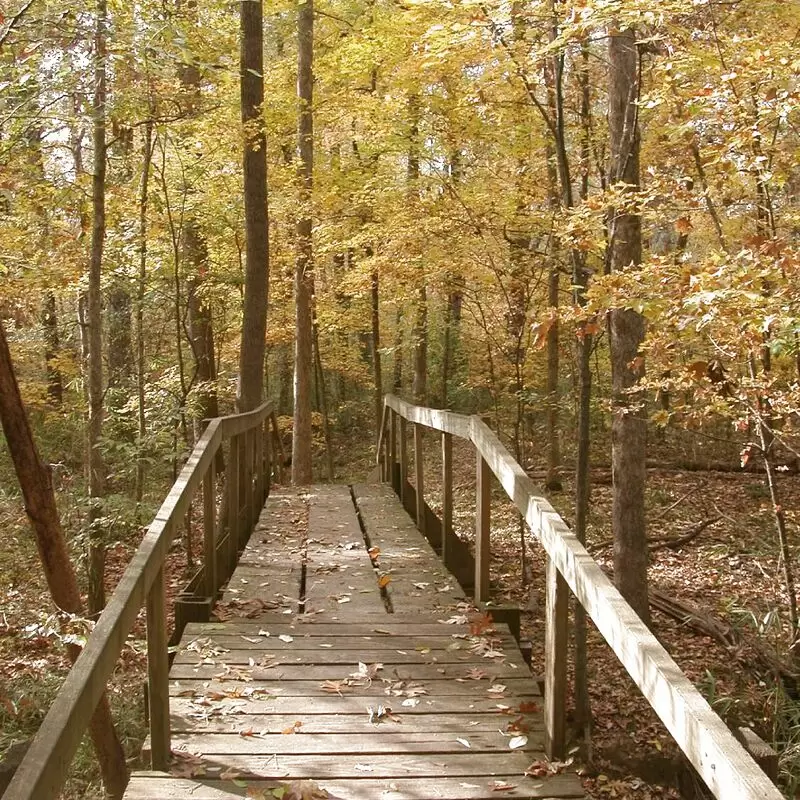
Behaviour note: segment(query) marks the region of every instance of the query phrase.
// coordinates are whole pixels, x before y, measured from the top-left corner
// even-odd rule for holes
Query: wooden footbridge
[[[387,396],[378,453],[382,483],[290,489],[270,485],[280,445],[270,404],[250,413],[212,420],[161,508],[47,716],[3,798],[9,800],[57,798],[91,716],[142,608],[147,620],[149,737],[144,749],[152,770],[133,773],[125,796],[128,800],[258,798],[367,800],[583,797],[580,780],[565,762],[569,591],[577,598],[714,795],[721,800],[779,800],[779,792],[616,591],[602,571],[481,419],[409,405]],[[519,648],[518,614],[491,605],[489,577],[491,475],[497,479],[547,553],[544,678],[535,679]],[[175,604],[173,641],[180,642],[171,664],[163,567],[169,546],[192,505],[203,511],[204,565]],[[477,488],[474,551],[453,533],[452,437],[470,440],[476,449]],[[422,441],[435,433],[442,445],[441,516],[426,503]]]

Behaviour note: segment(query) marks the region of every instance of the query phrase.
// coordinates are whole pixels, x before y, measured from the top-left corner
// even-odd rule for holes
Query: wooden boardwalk
[[[327,797],[361,799],[582,798],[581,782],[569,770],[543,777],[543,729],[538,688],[506,625],[493,624],[471,610],[456,580],[449,574],[387,486],[316,486],[304,491],[273,491],[218,608],[222,622],[188,625],[170,673],[170,708],[174,761],[172,771],[135,773],[125,795],[126,800],[181,798],[212,800],[239,797],[300,799]]]

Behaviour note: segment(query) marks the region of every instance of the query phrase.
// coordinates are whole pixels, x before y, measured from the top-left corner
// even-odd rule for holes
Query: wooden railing
[[[377,452],[383,481],[390,481],[402,500],[407,492],[414,491],[417,520],[424,534],[426,511],[423,468],[423,431],[428,428],[440,433],[442,450],[441,541],[447,563],[446,543],[452,523],[453,495],[452,470],[452,436],[471,441],[476,451],[476,509],[474,598],[478,602],[489,600],[490,518],[490,478],[493,473],[547,554],[545,624],[544,707],[547,756],[563,759],[566,739],[565,719],[567,683],[569,589],[576,597],[695,769],[718,800],[780,800],[782,795],[616,589],[601,568],[546,499],[537,494],[535,485],[481,418],[411,405],[392,395],[386,395]],[[407,437],[407,423],[413,424],[415,487],[410,488]]]
[[[204,543],[203,564],[193,583],[199,605],[210,611],[221,585],[228,579],[254,526],[269,490],[273,446],[277,452],[276,469],[284,462],[272,403],[265,403],[254,411],[211,420],[149,527],[141,543],[62,686],[5,793],[2,800],[49,800],[57,795],[66,778],[73,757],[140,611],[146,605],[148,668],[148,704],[152,769],[165,770],[170,762],[170,744],[168,632],[164,565],[173,537],[180,531],[196,493],[202,489]],[[224,443],[224,501],[218,503],[217,468]]]

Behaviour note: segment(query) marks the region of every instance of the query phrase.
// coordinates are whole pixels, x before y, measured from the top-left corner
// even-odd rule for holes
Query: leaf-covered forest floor
[[[760,635],[767,644],[782,646],[785,600],[769,498],[760,475],[660,468],[648,470],[648,521],[651,538],[677,537],[704,520],[719,518],[678,550],[663,548],[651,554],[650,583],[677,599],[690,602],[732,624],[749,641]],[[15,742],[32,736],[67,669],[35,549],[18,497],[0,495],[0,524],[5,532],[5,545],[0,554],[0,710],[0,756]],[[594,722],[590,759],[579,763],[588,797],[662,800],[679,797],[677,780],[683,766],[672,740],[601,638],[589,625],[589,684]],[[733,651],[654,611],[653,630],[681,667],[729,724],[752,726],[766,741],[772,741],[779,727],[776,712],[784,711],[783,735],[796,739],[795,749],[800,753],[800,711],[794,710],[767,674],[760,673],[747,643]],[[524,571],[517,514],[498,487],[494,488],[492,514],[492,579],[495,602],[518,604],[523,610],[523,636],[533,643],[534,672],[542,671],[544,554],[529,534]],[[133,768],[145,730],[142,711],[142,684],[145,669],[143,620],[139,621],[109,690]],[[607,469],[595,469],[588,547],[610,569],[610,536],[611,488]],[[469,445],[457,442],[454,448],[456,503],[455,525],[461,535],[470,538],[474,522],[474,456]],[[85,744],[73,765],[73,777],[64,797],[101,797],[90,750]],[[800,496],[800,478],[784,474],[779,481],[784,505],[794,532]],[[348,449],[338,480],[361,481],[371,469],[371,458]],[[426,447],[426,498],[436,507],[439,454],[432,436]],[[108,578],[110,587],[119,578],[134,548],[134,542],[117,544],[109,553]],[[168,584],[173,595],[180,589],[186,568],[183,548],[176,545],[170,559]],[[572,515],[572,488],[567,478],[563,491],[549,498],[569,523]],[[790,767],[791,752],[782,760]],[[789,782],[789,797],[797,788]],[[81,625],[71,626],[80,635]]]

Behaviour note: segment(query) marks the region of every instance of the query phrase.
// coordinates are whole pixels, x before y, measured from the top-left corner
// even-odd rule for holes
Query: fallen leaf
[[[467,748],[471,748],[471,746],[468,740],[463,738],[456,738],[456,741],[463,745],[463,746]]]
[[[519,735],[511,738],[509,741],[508,745],[510,749],[519,749],[526,746],[528,742],[528,737],[525,735]]]
[[[294,641],[293,637],[287,634],[281,634],[278,638],[285,643],[290,643]]]

